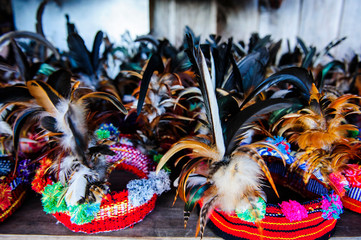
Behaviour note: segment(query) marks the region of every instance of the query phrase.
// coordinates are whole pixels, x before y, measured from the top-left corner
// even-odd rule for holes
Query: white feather
[[[60,163],[60,167],[57,163],[54,163],[51,167],[51,171],[55,172],[55,175],[59,177],[59,181],[64,185],[68,182],[69,179],[73,169],[73,167],[76,163],[80,163],[79,162],[74,156],[67,156],[62,159]]]
[[[69,182],[69,185],[65,198],[67,204],[72,206],[77,204],[79,200],[86,196],[85,195],[88,182],[86,178],[85,177],[86,175],[90,175],[92,174],[91,170],[83,165],[81,165],[80,169],[73,174]]]
[[[212,53],[212,51],[210,51],[210,55],[211,67],[211,78],[214,91],[216,88],[216,71],[214,59]]]
[[[85,119],[86,113],[85,108],[83,104],[75,104],[68,101],[70,100],[62,100],[56,107],[58,111],[55,116],[56,120],[56,129],[64,133],[62,139],[61,137],[60,143],[65,150],[71,150],[75,153],[75,140],[73,134],[65,117],[65,115],[69,109],[70,105],[73,109],[74,114],[72,117],[73,121],[77,123],[77,130],[85,135],[87,134],[87,127]]]
[[[202,52],[203,51],[200,51],[201,61],[200,63],[201,73],[205,82],[206,92],[207,90],[208,97],[210,104],[211,117],[213,125],[214,137],[216,146],[221,158],[224,156],[225,151],[225,147],[222,130],[219,114],[219,111],[216,97],[211,77],[209,73],[205,58]],[[212,77],[215,78],[215,76]]]
[[[201,175],[197,174],[190,174],[187,181],[187,188],[193,187],[193,186],[205,184],[207,182],[207,178]]]
[[[13,132],[11,127],[8,123],[4,121],[0,121],[0,134],[7,134],[11,136],[13,135]]]
[[[282,98],[288,93],[292,91],[285,89],[284,89],[282,90],[278,90],[270,97],[273,98]]]
[[[240,143],[238,144],[248,144],[252,143],[253,137],[255,133],[256,132],[252,129],[248,129],[242,136],[242,139]]]
[[[244,207],[248,207],[250,205],[249,200],[253,201],[258,199],[251,199],[247,198],[250,192],[263,192],[260,188],[261,184],[262,171],[257,163],[253,160],[246,154],[238,154],[232,156],[229,164],[221,167],[215,172],[211,179],[216,187],[218,196],[217,204],[223,211],[230,212],[236,209],[244,209]]]

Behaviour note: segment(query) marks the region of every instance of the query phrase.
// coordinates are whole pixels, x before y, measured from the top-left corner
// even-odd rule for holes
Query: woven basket
[[[225,239],[262,239],[287,239],[328,239],[333,234],[337,219],[326,219],[323,217],[322,204],[322,197],[315,197],[314,200],[301,203],[307,211],[308,217],[298,221],[291,221],[285,217],[279,205],[271,204],[267,204],[265,218],[259,223],[263,229],[261,233],[255,223],[244,221],[237,217],[236,213],[230,214],[217,210],[213,211],[209,218],[208,226],[219,236]],[[269,166],[276,184],[285,184],[289,187],[303,193],[307,196],[315,196],[327,192],[321,183],[314,176],[306,186],[299,174],[285,174],[286,170],[282,163],[276,163]]]
[[[5,176],[1,177],[0,184],[1,197],[0,202],[1,206],[0,207],[0,222],[2,222],[14,213],[16,209],[18,209],[23,203],[26,196],[27,189],[23,180],[23,179],[18,177],[16,173],[14,176],[12,171]],[[4,158],[0,160],[5,160],[10,157],[1,157]]]
[[[141,221],[154,209],[157,196],[155,193],[152,198],[142,205],[134,208],[128,201],[128,190],[123,190],[125,191],[119,192],[113,191],[105,196],[102,201],[100,208],[100,210],[94,219],[89,223],[79,225],[71,222],[70,216],[67,212],[63,213],[57,213],[53,214],[56,219],[69,229],[75,232],[94,233],[118,230],[133,226],[135,224]],[[117,144],[110,147],[116,154],[116,156],[110,157],[113,159],[108,159],[114,162],[111,170],[117,169],[120,170],[125,170],[135,174],[140,178],[147,178],[148,173],[152,170],[151,160],[133,147],[128,145]]]

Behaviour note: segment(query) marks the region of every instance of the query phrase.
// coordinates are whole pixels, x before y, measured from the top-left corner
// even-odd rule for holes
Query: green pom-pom
[[[68,210],[67,205],[64,198],[62,198],[65,189],[60,182],[58,182],[51,185],[50,184],[45,187],[43,192],[42,195],[42,199],[41,199],[44,210],[46,213],[50,214],[58,212],[64,212]]]
[[[97,137],[99,140],[108,139],[110,136],[110,131],[106,130],[98,129],[96,132]]]
[[[264,218],[266,213],[266,204],[264,200],[260,197],[259,198],[257,202],[253,207],[253,210],[249,208],[240,210],[241,209],[236,209],[236,211],[237,217],[245,221],[254,223],[255,222]]]
[[[101,124],[100,126],[95,132],[98,139],[99,140],[107,139],[112,138],[117,138],[119,135],[120,134],[117,128],[111,123],[109,124]]]
[[[85,203],[83,204],[75,205],[69,207],[69,211],[71,219],[70,218],[71,222],[79,225],[91,222],[96,216],[100,209],[100,203]]]

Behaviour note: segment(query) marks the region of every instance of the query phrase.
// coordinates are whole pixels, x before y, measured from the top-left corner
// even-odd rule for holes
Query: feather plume
[[[88,168],[83,165],[80,165],[78,170],[74,172],[73,173],[69,181],[69,185],[67,191],[65,195],[65,199],[68,205],[72,206],[78,204],[81,200],[85,198],[88,182],[86,177],[91,176],[95,174]]]
[[[64,133],[60,140],[60,142],[64,149],[70,150],[75,153],[84,158],[84,153],[86,150],[88,139],[87,135],[86,118],[86,114],[85,107],[81,104],[74,104],[66,100],[62,100],[57,106],[57,112],[55,116],[56,122],[56,131]]]
[[[27,82],[27,86],[30,93],[36,100],[38,104],[51,114],[54,115],[58,112],[57,111],[56,105],[60,102],[62,98],[51,86],[44,82],[35,80],[33,80]]]
[[[153,74],[156,70],[160,73],[164,71],[164,66],[160,55],[158,54],[153,54],[149,60],[146,68],[143,75],[140,88],[138,103],[137,108],[137,114],[139,115],[141,111],[147,92],[150,81]]]
[[[197,237],[199,232],[200,232],[201,238],[202,240],[204,232],[204,231],[207,221],[208,218],[212,211],[217,200],[217,196],[214,196],[205,203],[201,209],[201,211],[198,222],[200,223],[197,225],[196,236]]]
[[[68,34],[67,41],[68,45],[71,55],[75,61],[78,67],[82,68],[82,69],[86,74],[90,76],[95,74],[95,69],[94,69],[90,58],[90,54],[85,45],[84,41],[81,37],[80,35],[75,32]]]
[[[203,92],[203,97],[205,101],[208,101],[206,105],[209,108],[210,122],[213,133],[214,142],[220,155],[222,158],[225,152],[225,145],[223,137],[222,129],[220,121],[219,114],[217,99],[215,93],[210,74],[209,73],[203,53],[199,49],[200,61],[200,72],[202,81],[204,81],[205,92]]]
[[[69,180],[71,175],[74,170],[74,167],[80,162],[73,156],[67,156],[62,159],[60,165],[55,161],[53,163],[50,168],[50,170],[52,173],[53,171],[55,176],[58,176],[59,180],[62,184],[63,186],[66,185]]]

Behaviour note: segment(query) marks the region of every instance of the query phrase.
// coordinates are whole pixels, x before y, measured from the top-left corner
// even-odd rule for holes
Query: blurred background
[[[167,38],[174,46],[179,46],[183,39],[185,26],[189,26],[195,33],[205,39],[211,34],[221,35],[224,41],[231,36],[236,41],[242,40],[247,43],[252,33],[257,33],[262,37],[270,34],[274,41],[283,40],[282,47],[284,51],[288,48],[287,39],[291,48],[295,47],[297,35],[308,44],[322,50],[330,41],[335,41],[343,37],[348,38],[330,52],[337,57],[350,57],[355,53],[360,53],[361,49],[360,39],[361,35],[361,29],[358,25],[361,20],[361,1],[357,0],[220,0],[139,0],[135,1],[129,0],[49,0],[43,12],[43,27],[46,38],[60,49],[66,49],[66,21],[65,14],[69,15],[70,21],[76,25],[77,30],[84,39],[87,46],[91,46],[95,33],[99,30],[104,31],[113,43],[121,40],[121,36],[127,29],[133,38],[150,32],[158,38]],[[0,11],[0,21],[1,33],[16,29],[23,30],[35,31],[36,15],[37,9],[42,0],[1,0]]]

